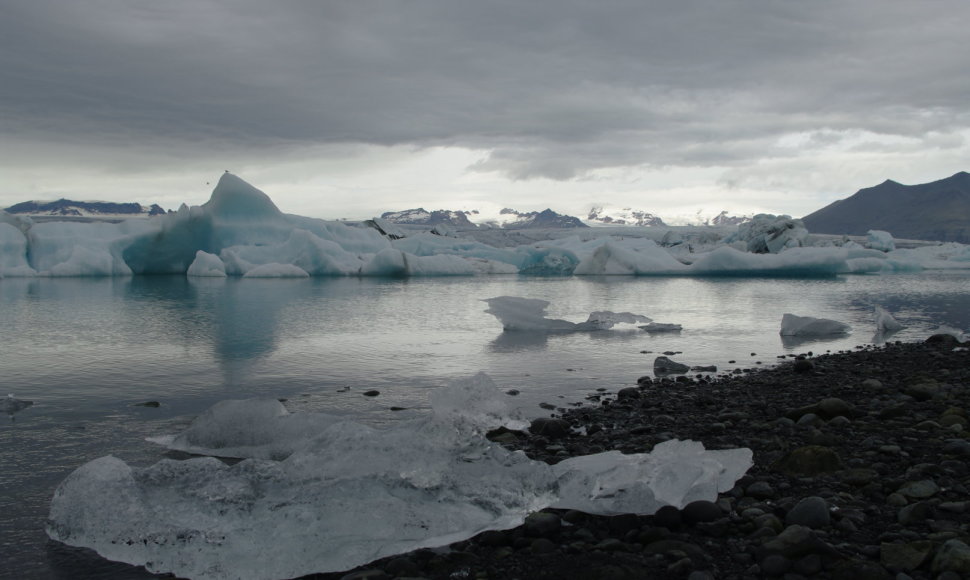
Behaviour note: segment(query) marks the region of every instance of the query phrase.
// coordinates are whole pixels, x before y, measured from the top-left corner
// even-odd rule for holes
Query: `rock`
[[[952,348],[960,345],[959,341],[955,336],[948,334],[941,334],[933,334],[925,340],[925,343],[943,348]]]
[[[928,382],[910,385],[904,388],[903,392],[907,395],[918,401],[927,401],[939,395],[940,389],[939,385],[934,382]]]
[[[921,480],[917,481],[911,481],[904,484],[896,491],[906,497],[912,499],[927,499],[939,493],[940,489],[938,485],[932,480]]]
[[[933,549],[932,542],[924,540],[915,542],[901,543],[883,543],[880,547],[880,561],[882,565],[891,570],[904,571],[912,571],[921,566],[928,558]]]
[[[660,356],[655,359],[654,364],[654,371],[655,375],[683,374],[689,372],[690,367],[687,365],[675,362],[664,356]]]
[[[814,553],[818,554],[833,553],[835,550],[815,536],[811,529],[798,525],[792,525],[787,527],[779,534],[762,545],[762,549],[767,553],[778,553],[790,558],[795,558]]]
[[[653,516],[655,525],[670,529],[675,529],[681,525],[682,521],[682,515],[680,510],[672,506],[664,506],[655,512]]]
[[[419,567],[407,557],[399,557],[391,560],[384,566],[384,571],[388,574],[394,577],[416,577],[420,572]]]
[[[133,406],[139,406],[152,408],[156,408],[160,407],[160,403],[157,401],[145,401],[147,402],[137,403]]]
[[[383,570],[375,569],[367,569],[351,573],[341,577],[340,580],[390,580],[390,577]]]
[[[897,519],[899,523],[905,526],[909,526],[923,522],[932,517],[934,511],[932,505],[926,502],[920,502],[902,507],[897,513]]]
[[[833,566],[831,576],[833,580],[893,580],[893,575],[890,573],[878,563],[864,560],[847,559],[839,562]]]
[[[812,496],[803,499],[793,508],[787,514],[785,520],[786,525],[791,525],[795,524],[804,526],[815,529],[826,527],[830,524],[831,518],[827,502],[822,497]]]
[[[560,419],[544,417],[533,419],[528,430],[534,435],[541,435],[553,439],[558,439],[567,436],[570,431],[570,424],[564,420]]]
[[[814,370],[814,365],[811,361],[804,359],[800,359],[793,362],[792,368],[793,372],[801,374],[804,373],[808,373]]]
[[[746,495],[759,499],[770,499],[775,496],[775,492],[771,485],[767,482],[761,481],[750,484],[745,491]]]
[[[639,389],[632,387],[625,387],[627,388],[620,389],[617,393],[617,398],[621,400],[639,399],[641,394]]]
[[[535,554],[545,554],[555,552],[557,548],[556,544],[547,538],[537,538],[531,543],[530,548],[531,552]]]
[[[830,397],[822,400],[814,404],[795,409],[785,415],[792,420],[797,421],[804,415],[813,414],[818,416],[825,420],[829,420],[839,416],[843,416],[851,418],[862,415],[854,406],[839,398]]]
[[[375,397],[380,395],[380,391],[378,390],[370,390],[363,392],[363,396],[371,397]]]
[[[792,562],[786,557],[780,554],[770,554],[761,561],[761,569],[764,574],[768,576],[780,576],[788,572],[792,565]]]
[[[682,516],[684,521],[689,524],[695,524],[701,522],[712,522],[720,518],[724,515],[720,508],[713,502],[705,500],[698,500],[690,503],[685,506],[682,511]]]
[[[526,517],[524,524],[524,530],[527,535],[535,537],[548,537],[558,534],[562,526],[561,518],[557,514],[548,512],[535,512]]]
[[[970,546],[957,539],[950,539],[943,544],[936,554],[932,562],[932,569],[933,573],[952,572],[960,573],[965,577],[970,574]]]
[[[842,480],[847,484],[856,487],[863,487],[875,481],[879,478],[878,472],[872,469],[866,468],[851,468],[842,473]]]
[[[831,448],[817,445],[809,445],[794,449],[774,464],[772,468],[787,474],[797,476],[810,476],[837,471],[842,468],[842,462],[837,452]]]

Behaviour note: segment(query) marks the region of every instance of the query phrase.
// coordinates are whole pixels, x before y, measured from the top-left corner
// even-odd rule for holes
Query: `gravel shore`
[[[547,510],[531,515],[520,528],[485,533],[442,550],[423,550],[382,560],[348,573],[317,575],[317,579],[377,580],[394,578],[523,580],[538,578],[613,580],[654,578],[719,579],[786,578],[958,580],[970,576],[970,353],[950,336],[937,335],[922,343],[899,343],[819,356],[806,353],[770,367],[720,377],[631,378],[631,387],[595,397],[587,406],[560,410],[551,418],[534,421],[529,433],[493,432],[491,439],[550,464],[572,456],[616,449],[626,453],[649,452],[656,443],[675,438],[700,441],[709,449],[751,447],[756,465],[733,488],[713,502],[696,502],[680,510],[666,507],[653,516],[593,516],[575,511]]]

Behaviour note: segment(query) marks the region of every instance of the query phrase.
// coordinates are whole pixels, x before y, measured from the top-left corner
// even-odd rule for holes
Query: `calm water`
[[[776,363],[779,354],[848,349],[874,341],[873,305],[882,305],[907,327],[891,340],[922,340],[940,323],[970,330],[970,275],[933,273],[916,275],[856,276],[833,279],[549,278],[504,277],[394,280],[330,279],[288,280],[201,280],[172,277],[0,280],[0,396],[9,393],[36,403],[12,420],[0,416],[0,578],[150,577],[136,568],[109,563],[48,541],[43,531],[49,500],[57,484],[81,463],[111,453],[139,466],[156,462],[164,450],[143,441],[146,436],[175,432],[216,400],[260,396],[286,399],[290,410],[324,410],[348,414],[378,425],[426,411],[426,393],[451,379],[485,371],[503,388],[522,392],[514,400],[529,415],[547,414],[538,403],[571,404],[600,388],[616,390],[651,372],[653,358],[663,351],[682,351],[672,359],[692,365],[716,365],[720,372]],[[505,334],[480,299],[510,295],[549,300],[548,316],[581,322],[593,310],[629,311],[684,326],[682,333],[650,335],[635,328],[563,335]],[[852,324],[853,334],[836,340],[796,344],[784,343],[777,333],[784,312],[835,319]],[[135,405],[144,401],[160,401],[158,409]],[[367,389],[379,389],[380,397],[363,397]]]

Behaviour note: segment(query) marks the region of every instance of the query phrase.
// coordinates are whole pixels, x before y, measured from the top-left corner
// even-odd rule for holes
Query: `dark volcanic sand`
[[[970,353],[949,337],[933,337],[924,344],[894,344],[783,362],[775,367],[718,378],[646,380],[585,407],[559,410],[558,418],[587,432],[558,437],[552,424],[548,435],[495,433],[492,439],[546,461],[614,449],[627,453],[649,452],[656,443],[672,438],[697,440],[710,449],[749,447],[754,451],[754,468],[715,503],[697,502],[680,511],[668,507],[652,516],[592,516],[574,511],[544,510],[514,530],[489,532],[440,550],[423,550],[381,560],[347,573],[310,576],[319,580],[405,578],[450,579],[563,579],[724,578],[941,579],[970,578],[970,422]]]

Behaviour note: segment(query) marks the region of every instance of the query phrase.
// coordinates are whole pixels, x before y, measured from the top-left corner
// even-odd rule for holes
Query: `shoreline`
[[[752,448],[755,464],[734,488],[711,502],[696,502],[680,510],[665,507],[655,515],[594,516],[574,511],[547,509],[530,516],[522,526],[505,531],[491,531],[438,550],[426,549],[383,559],[351,571],[307,576],[318,580],[376,580],[398,578],[503,579],[562,578],[617,580],[648,578],[737,579],[783,577],[788,578],[956,580],[970,574],[970,352],[951,337],[939,334],[919,343],[895,343],[815,356],[804,355],[767,367],[729,376],[647,379],[584,406],[559,410],[551,419],[536,420],[530,433],[500,431],[491,433],[492,440],[552,464],[568,457],[616,449],[625,453],[648,453],[656,443],[673,438],[700,441],[709,449]]]

